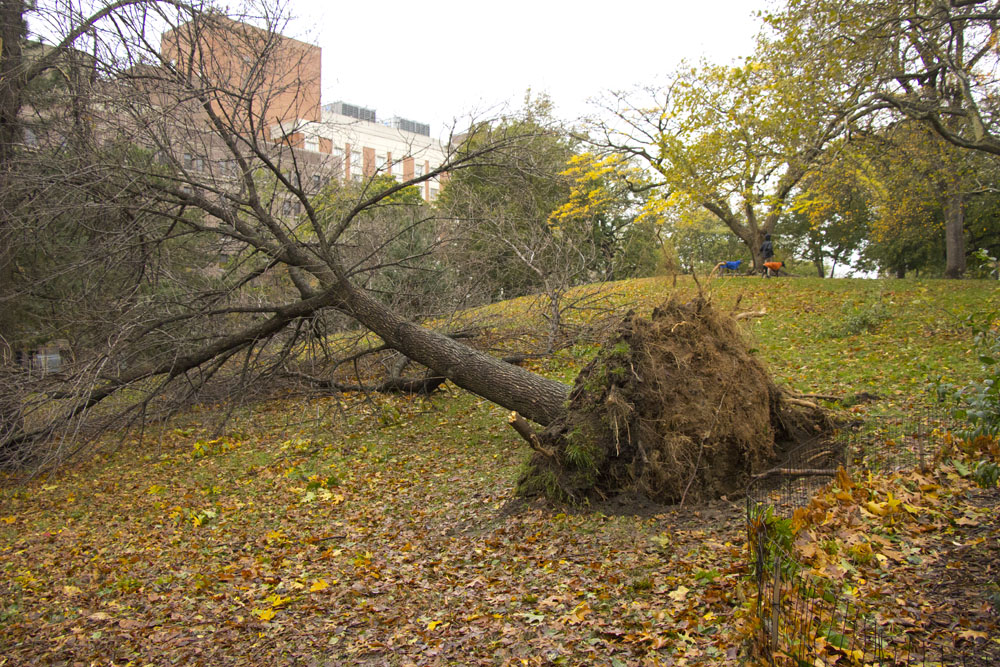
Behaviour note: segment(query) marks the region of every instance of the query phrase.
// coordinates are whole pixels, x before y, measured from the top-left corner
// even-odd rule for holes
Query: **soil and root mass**
[[[653,311],[650,320],[628,315],[617,334],[580,373],[570,394],[567,415],[538,434],[534,455],[519,481],[519,492],[563,500],[606,499],[626,492],[664,503],[697,502],[742,490],[752,475],[768,467],[783,451],[834,428],[829,412],[793,397],[774,383],[761,362],[752,355],[734,316],[717,310],[705,296],[686,302],[674,299]]]

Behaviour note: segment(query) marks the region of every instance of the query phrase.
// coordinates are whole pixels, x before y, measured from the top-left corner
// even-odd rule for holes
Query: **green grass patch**
[[[309,662],[453,664],[639,664],[719,657],[741,640],[742,606],[734,582],[746,572],[742,520],[710,521],[687,509],[641,516],[608,516],[584,510],[574,514],[512,500],[519,472],[531,453],[507,424],[506,410],[448,385],[433,397],[363,396],[278,400],[238,409],[223,433],[215,434],[215,421],[225,407],[203,406],[149,431],[143,441],[114,439],[96,457],[20,486],[0,486],[0,640],[13,664],[90,662],[231,664]],[[956,384],[972,382],[980,367],[966,322],[970,315],[999,307],[996,282],[886,281],[745,278],[715,282],[712,298],[725,309],[768,311],[765,317],[743,320],[752,345],[778,381],[800,390],[847,396],[866,391],[883,397],[872,409],[910,410],[934,406],[928,386],[943,377]],[[670,279],[649,279],[608,285],[608,298],[645,315],[674,288]],[[598,352],[600,341],[590,341],[527,364],[531,370],[568,382]],[[501,327],[531,332],[528,298],[483,309]],[[850,313],[871,308],[876,299],[890,316],[835,337],[826,334]],[[694,295],[695,285],[681,278],[677,289]],[[581,446],[578,465],[587,469],[589,453]]]

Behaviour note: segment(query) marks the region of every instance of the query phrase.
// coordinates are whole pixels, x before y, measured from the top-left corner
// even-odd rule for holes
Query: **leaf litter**
[[[599,503],[572,510],[512,497],[514,480],[529,454],[505,426],[505,412],[466,394],[427,398],[357,397],[274,400],[235,420],[222,440],[210,433],[213,406],[200,407],[153,438],[109,448],[96,459],[29,484],[0,488],[0,648],[6,664],[302,664],[323,665],[528,664],[682,665],[748,663],[749,611],[752,607],[742,503],[721,499],[693,507]],[[811,515],[801,515],[796,547],[812,568],[857,589],[883,619],[932,640],[992,651],[997,638],[988,592],[997,575],[996,495],[978,491],[948,463],[924,480],[875,476],[856,483],[848,501],[820,495]],[[784,378],[799,384],[853,347],[858,357],[882,336],[900,336],[890,328],[874,337],[828,341],[807,359],[810,318],[821,317],[827,283],[802,282],[807,287],[749,285],[756,300],[798,306],[804,317],[786,327],[764,318],[757,342]],[[863,366],[864,377],[844,381],[844,391],[862,385],[891,396],[891,384],[913,373],[928,355],[900,346],[890,367]],[[935,324],[925,345],[939,345],[941,362],[954,377],[962,371],[962,338]],[[657,283],[627,283],[637,299]],[[835,564],[821,545],[842,555]]]

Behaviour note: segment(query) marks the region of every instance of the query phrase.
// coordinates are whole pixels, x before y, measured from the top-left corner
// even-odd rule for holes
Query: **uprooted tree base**
[[[537,450],[518,482],[519,492],[562,500],[605,499],[626,491],[661,503],[696,502],[740,491],[754,473],[764,470],[783,450],[834,428],[829,412],[807,402],[793,399],[773,382],[761,362],[752,356],[733,316],[716,310],[707,298],[700,296],[687,303],[674,299],[654,310],[649,321],[629,314],[617,335],[579,375],[570,394],[567,415],[538,434],[532,446]]]

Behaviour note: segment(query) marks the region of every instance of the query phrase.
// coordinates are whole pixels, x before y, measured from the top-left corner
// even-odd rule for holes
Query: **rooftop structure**
[[[245,98],[253,99],[256,117],[244,119],[247,131],[316,155],[312,162],[325,161],[332,176],[359,181],[386,173],[400,180],[418,178],[438,168],[445,161],[446,151],[442,142],[430,137],[430,125],[398,117],[379,123],[376,110],[341,101],[321,105],[321,48],[221,17],[225,30],[213,29],[213,22],[189,23],[164,33],[160,53],[180,67],[192,64],[227,84],[224,89],[240,91],[242,98],[232,104],[232,108],[246,108]],[[439,190],[438,178],[421,183],[424,199],[433,199]],[[236,30],[241,37],[237,41],[226,37],[227,31]],[[222,111],[229,111],[223,97],[217,103]]]

